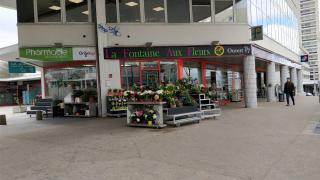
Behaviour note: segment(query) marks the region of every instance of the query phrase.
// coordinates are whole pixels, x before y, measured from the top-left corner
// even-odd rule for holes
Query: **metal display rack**
[[[127,99],[123,97],[108,96],[106,98],[108,99],[106,100],[107,106],[107,116],[114,117],[119,117],[126,116],[127,114]]]
[[[67,117],[92,117],[96,116],[96,114],[92,112],[95,112],[96,107],[95,103],[90,103],[84,102],[82,103],[64,103],[64,116]]]
[[[221,110],[216,103],[214,103],[211,99],[207,98],[205,94],[199,94],[197,99],[199,104],[199,109],[202,113],[202,119],[213,118],[215,119],[217,116],[221,116]]]

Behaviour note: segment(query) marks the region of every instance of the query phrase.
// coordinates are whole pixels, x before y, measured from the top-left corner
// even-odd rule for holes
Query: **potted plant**
[[[121,98],[124,94],[124,90],[123,89],[119,89],[119,95]]]
[[[147,122],[148,125],[151,126],[154,124],[155,124],[155,123],[157,119],[157,115],[155,111],[151,109],[150,110],[146,110],[144,114],[144,118]]]
[[[176,108],[176,102],[174,97],[169,97],[168,100],[171,108]]]
[[[113,96],[112,90],[113,89],[109,88],[107,94],[107,96]]]
[[[164,91],[161,89],[159,90],[157,90],[154,96],[154,100],[157,101],[162,101]]]
[[[117,89],[113,89],[113,96],[118,96],[118,94],[119,90]]]
[[[131,123],[143,123],[144,119],[145,119],[143,115],[144,114],[143,110],[138,110],[131,114],[129,118],[130,118]]]
[[[84,92],[80,90],[75,90],[73,93],[73,98],[74,98],[76,103],[80,103],[81,102],[81,98],[84,94]]]

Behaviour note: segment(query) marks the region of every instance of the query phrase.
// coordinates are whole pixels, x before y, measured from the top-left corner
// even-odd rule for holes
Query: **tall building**
[[[317,83],[319,79],[319,52],[320,48],[319,43],[319,37],[320,33],[319,28],[319,4],[318,0],[300,0],[301,28],[301,34],[302,44],[304,48],[308,51],[309,55],[309,62],[311,77],[310,75],[310,80],[314,80]]]
[[[302,69],[300,61],[299,12],[299,2],[290,0],[157,0],[151,1],[141,0],[17,0],[19,43],[20,60],[43,68],[42,77],[43,95],[63,99],[73,88],[84,90],[88,89],[97,91],[100,95],[98,99],[101,108],[99,112],[102,116],[106,115],[106,95],[109,89],[120,88],[129,89],[135,86],[150,86],[158,85],[162,82],[169,83],[187,77],[212,89],[216,92],[218,100],[229,100],[238,93],[243,93],[246,107],[251,108],[257,107],[257,98],[261,96],[266,89],[268,101],[275,101],[277,96],[275,92],[278,87],[282,87],[289,76],[297,87],[297,92],[302,92]],[[252,41],[251,30],[256,26],[263,26],[262,40]],[[255,32],[260,33],[261,29],[257,28]]]

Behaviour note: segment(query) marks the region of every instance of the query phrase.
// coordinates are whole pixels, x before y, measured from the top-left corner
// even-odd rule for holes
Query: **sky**
[[[7,9],[7,8],[0,7],[0,48],[15,44],[18,42],[17,27],[16,28],[17,20],[16,10]]]

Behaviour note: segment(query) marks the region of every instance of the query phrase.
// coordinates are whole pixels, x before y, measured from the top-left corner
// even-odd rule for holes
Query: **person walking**
[[[287,81],[284,86],[284,93],[286,94],[287,106],[291,105],[290,104],[289,102],[289,98],[290,96],[293,104],[294,105],[295,105],[295,101],[294,97],[295,93],[295,88],[294,84],[290,81],[290,78],[287,78]]]

